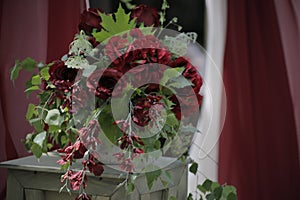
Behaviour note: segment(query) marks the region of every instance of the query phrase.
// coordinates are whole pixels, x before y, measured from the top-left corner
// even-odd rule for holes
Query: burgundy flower
[[[91,34],[93,31],[94,28],[98,33],[102,28],[100,24],[102,22],[101,18],[98,13],[98,12],[102,12],[98,9],[92,8],[88,8],[90,9],[86,10],[81,14],[80,19],[79,30],[84,30],[87,35],[91,35]]]
[[[68,146],[63,149],[59,149],[58,152],[61,153],[65,153],[65,155],[61,156],[62,159],[57,161],[57,163],[61,165],[66,164],[69,160],[71,164],[73,159],[78,159],[83,158],[84,155],[87,150],[83,143],[79,141],[77,141],[72,145]]]
[[[112,68],[107,68],[106,70],[100,69],[95,70],[88,78],[87,82],[87,86],[90,90],[90,91],[94,92],[95,96],[99,97],[101,99],[105,100],[112,96],[112,91],[113,91],[116,84],[123,74],[117,70]],[[122,89],[118,89],[119,92]]]
[[[169,66],[174,67],[183,67],[185,68],[182,74],[185,78],[189,79],[193,84],[192,88],[193,88],[195,93],[197,94],[199,93],[203,82],[202,79],[195,66],[192,65],[187,59],[183,57],[180,57],[175,60],[171,62],[170,62]],[[190,94],[189,94],[187,95],[192,95]]]
[[[161,96],[157,96],[147,95],[146,97],[142,97],[137,99],[136,98],[134,103],[133,101],[133,115],[132,117],[134,122],[138,125],[143,127],[147,125],[150,121],[151,119],[150,112],[149,112],[152,107],[152,109],[156,108],[155,104],[163,104],[159,101],[163,98]],[[156,111],[159,112],[159,110]]]
[[[50,78],[51,81],[68,81],[72,83],[75,79],[77,75],[78,69],[68,68],[63,61],[59,60],[55,61],[54,61],[52,65],[51,65],[49,70]]]
[[[72,174],[68,178],[70,182],[70,187],[71,185],[72,190],[78,190],[82,184],[83,189],[84,188],[86,187],[86,183],[85,183],[87,179],[86,176],[83,171],[79,171],[77,172],[76,172]]]
[[[89,100],[87,92],[82,88],[78,86],[73,86],[72,95],[71,97],[72,101],[72,113],[74,113],[78,111],[80,109],[86,107],[86,105],[88,105],[87,101]]]
[[[72,190],[78,190],[80,187],[81,186],[84,188],[86,188],[86,183],[87,179],[86,175],[85,175],[83,170],[76,172],[70,170],[65,174],[64,174],[61,180],[61,182],[63,182],[67,179],[69,180]]]
[[[145,26],[153,26],[151,25],[158,26],[159,24],[159,15],[156,9],[156,8],[145,6],[147,5],[139,5],[132,10],[131,14],[131,18],[136,18],[136,22],[139,23],[137,24],[144,23]]]
[[[121,170],[124,170],[130,173],[133,173],[134,169],[134,164],[130,158],[127,158],[122,161],[120,166]]]
[[[98,137],[100,133],[100,126],[97,120],[91,120],[89,123],[88,127],[84,127],[79,130],[79,135],[82,142],[86,147],[90,147],[94,150],[96,150],[96,147],[101,144],[101,142]]]
[[[90,198],[86,193],[83,193],[79,195],[74,199],[77,200],[91,200],[91,196]]]

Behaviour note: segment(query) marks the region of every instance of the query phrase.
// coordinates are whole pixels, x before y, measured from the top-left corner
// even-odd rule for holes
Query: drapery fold
[[[25,87],[25,82],[30,78],[30,73],[21,72],[19,77],[13,84],[9,79],[9,71],[17,59],[22,60],[28,56],[43,62],[59,59],[62,55],[68,51],[68,44],[72,39],[77,30],[77,25],[79,21],[79,15],[83,5],[81,0],[76,1],[72,0],[33,0],[29,1],[17,0],[0,0],[0,7],[0,94],[1,92],[0,101],[0,161],[12,159],[28,155],[21,141],[32,129],[26,121],[25,115],[29,102],[36,101],[35,97],[26,98],[24,93]],[[0,199],[5,199],[6,170],[0,168]]]
[[[221,137],[219,152],[219,180],[237,186],[239,199],[246,200],[258,199],[262,200],[277,199],[298,199],[298,194],[300,174],[296,123],[295,112],[287,67],[278,20],[274,0],[267,0],[263,1],[255,0],[250,1],[244,0],[228,0],[228,27],[224,66],[224,78],[227,100],[227,110],[225,124]]]

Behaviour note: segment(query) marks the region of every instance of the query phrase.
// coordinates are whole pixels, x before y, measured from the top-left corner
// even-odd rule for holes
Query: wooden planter
[[[43,155],[39,161],[33,156],[18,159],[1,163],[0,166],[8,169],[7,190],[7,200],[75,200],[76,194],[69,195],[67,192],[58,193],[59,190],[62,185],[60,178],[63,173],[60,168],[56,163],[58,157],[54,155]],[[117,186],[124,181],[124,178],[120,178],[120,172],[116,170],[106,167],[102,177],[95,177],[89,174],[86,192],[91,195],[93,200],[168,200],[172,196],[176,197],[178,200],[182,200],[186,199],[187,193],[187,164],[177,161],[165,168],[172,176],[173,182],[165,186],[159,181],[155,182],[151,190],[148,189],[146,179],[144,175],[138,176],[135,182],[137,188],[130,195],[126,195],[124,186],[118,188]],[[77,168],[75,164],[73,168]]]

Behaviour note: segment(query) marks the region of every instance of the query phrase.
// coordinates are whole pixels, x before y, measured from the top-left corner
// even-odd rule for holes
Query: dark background
[[[197,41],[203,46],[205,46],[204,41],[204,27],[205,5],[205,0],[186,0],[182,1],[174,0],[168,0],[170,7],[167,11],[167,22],[171,20],[172,18],[177,17],[178,19],[178,24],[183,27],[182,32],[195,32],[199,35]],[[101,8],[105,12],[111,13],[117,9],[119,0],[100,1],[98,0],[90,0],[90,6],[93,8]],[[157,10],[161,10],[162,0],[151,0],[153,1],[145,0],[135,0],[131,3],[138,5],[143,4],[157,8]],[[171,28],[173,27],[168,27]]]

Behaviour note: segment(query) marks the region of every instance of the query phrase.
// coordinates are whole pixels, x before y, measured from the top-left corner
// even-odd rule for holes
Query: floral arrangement
[[[155,8],[144,5],[135,6],[128,1],[123,1],[129,10],[127,14],[121,4],[115,13],[104,13],[99,9],[87,9],[81,15],[78,33],[70,45],[69,52],[62,58],[47,64],[38,63],[29,57],[21,62],[17,61],[11,72],[11,80],[17,78],[19,71],[23,69],[36,72],[26,84],[26,93],[35,92],[40,100],[37,105],[29,104],[26,118],[35,130],[27,136],[24,141],[26,148],[39,158],[43,154],[56,149],[62,157],[57,162],[65,172],[61,179],[64,184],[63,189],[80,191],[77,199],[92,199],[84,192],[87,185],[87,171],[97,176],[101,176],[104,170],[103,165],[111,162],[116,163],[119,168],[127,176],[125,183],[128,192],[132,192],[134,188],[134,177],[140,173],[147,173],[147,183],[150,188],[162,173],[169,177],[167,173],[151,163],[164,155],[176,159],[184,159],[196,129],[202,100],[200,93],[202,85],[202,78],[197,69],[191,62],[188,55],[188,45],[194,43],[196,39],[196,33],[181,33],[163,28],[172,24],[180,30],[180,26],[176,25],[177,19],[175,18],[165,26],[165,16],[168,3],[164,0],[160,14]],[[199,185],[198,189],[209,199],[235,199],[235,189],[228,186],[222,186],[207,180],[203,185]],[[82,164],[82,169],[78,171],[72,170],[72,164],[79,159]],[[192,173],[197,173],[197,164],[193,163],[190,169]],[[187,199],[192,199],[191,194]]]

